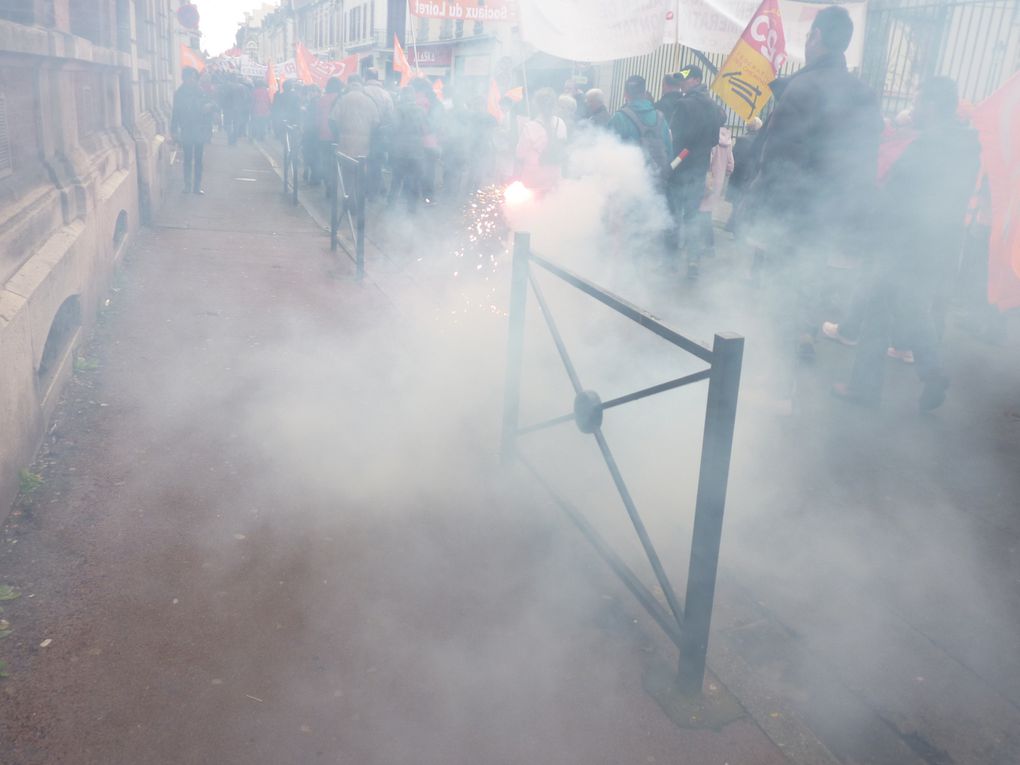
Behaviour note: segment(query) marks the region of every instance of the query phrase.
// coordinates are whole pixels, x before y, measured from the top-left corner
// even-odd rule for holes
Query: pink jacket
[[[706,190],[699,207],[699,211],[713,213],[723,194],[726,179],[733,171],[734,167],[733,150],[733,141],[730,129],[721,126],[719,134],[719,144],[712,149]]]

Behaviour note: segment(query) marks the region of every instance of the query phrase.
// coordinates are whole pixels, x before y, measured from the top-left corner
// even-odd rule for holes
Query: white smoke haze
[[[316,730],[336,728],[335,741],[367,762],[602,762],[606,754],[592,728],[638,696],[644,702],[611,733],[639,754],[671,762],[677,751],[641,749],[642,726],[669,723],[640,689],[640,669],[649,652],[675,660],[655,627],[522,470],[497,465],[506,346],[509,255],[498,257],[490,272],[460,274],[449,235],[426,237],[410,216],[393,235],[415,241],[411,254],[381,263],[349,306],[322,319],[316,310],[337,299],[330,284],[303,307],[288,304],[240,358],[220,358],[217,350],[237,346],[246,329],[225,321],[222,337],[197,338],[179,381],[139,381],[134,401],[156,422],[188,422],[203,422],[222,437],[238,469],[257,475],[226,503],[248,508],[244,523],[226,508],[189,535],[213,593],[244,580],[278,575],[281,597],[266,614],[266,630],[285,629],[303,666],[290,677],[279,666],[263,666],[265,693]],[[716,331],[736,331],[748,338],[719,574],[787,625],[803,649],[905,730],[945,727],[938,745],[965,763],[970,744],[950,740],[971,718],[959,704],[955,724],[925,700],[936,678],[919,681],[921,665],[897,664],[904,634],[923,627],[947,636],[953,654],[988,676],[983,657],[1008,655],[1009,646],[991,644],[1011,614],[994,615],[1008,585],[987,580],[982,546],[958,494],[933,484],[934,441],[951,437],[949,427],[897,413],[880,418],[831,411],[827,400],[808,392],[809,414],[785,424],[755,404],[785,364],[776,357],[769,296],[736,279],[745,266],[707,263],[701,283],[692,288],[661,269],[661,240],[669,218],[636,149],[603,136],[582,139],[570,156],[566,181],[530,212],[533,251],[615,292],[707,346]],[[684,593],[707,385],[700,383],[605,412],[604,431],[678,594]],[[704,364],[533,266],[581,380],[605,400],[693,372]],[[567,423],[519,438],[520,449],[563,496],[579,507],[654,590],[653,579],[593,439]],[[520,421],[522,426],[571,412],[574,396],[533,295],[528,296]],[[214,668],[225,675],[265,656],[255,634],[230,653],[237,666]],[[975,700],[969,685],[960,695],[987,716],[986,727],[1012,742],[1009,721]],[[813,665],[776,686],[798,698],[810,697]],[[877,439],[910,445],[896,467],[868,448]],[[986,467],[988,479],[1010,487],[1009,465]],[[295,757],[269,741],[263,754],[282,762]],[[237,720],[236,736],[264,735],[249,721]],[[972,626],[953,629],[947,603]],[[145,394],[160,384],[159,403]],[[592,639],[592,623],[606,640]]]

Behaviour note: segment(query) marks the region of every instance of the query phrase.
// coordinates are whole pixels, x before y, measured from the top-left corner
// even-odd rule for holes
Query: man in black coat
[[[670,123],[674,158],[686,152],[684,159],[669,179],[668,198],[678,231],[678,239],[684,239],[687,250],[687,275],[691,280],[698,277],[701,256],[707,249],[707,244],[700,232],[698,211],[705,192],[707,175],[712,150],[719,142],[719,130],[725,122],[725,114],[709,93],[702,81],[704,75],[699,67],[691,66],[680,73],[680,87],[684,95],[676,104]]]
[[[964,223],[969,199],[974,190],[980,163],[980,146],[976,132],[957,118],[958,99],[955,82],[940,76],[925,83],[918,96],[913,121],[918,134],[891,167],[878,195],[873,224],[876,258],[869,270],[866,306],[850,383],[835,385],[832,392],[839,397],[867,404],[877,404],[881,394],[886,355],[894,330],[913,354],[915,370],[923,385],[918,407],[924,412],[942,405],[949,384],[938,355],[938,335],[932,310],[935,299],[955,273],[964,235]]]
[[[199,74],[197,70],[191,67],[184,67],[182,74],[183,82],[174,95],[171,123],[171,135],[175,141],[181,145],[183,151],[184,193],[204,194],[201,188],[203,165],[204,144],[211,140],[213,119],[216,108],[215,104],[205,93],[198,84]]]
[[[667,74],[663,77],[662,84],[662,97],[655,103],[655,107],[665,118],[668,124],[671,120],[674,112],[678,104],[683,97],[683,93],[681,88],[682,76],[679,74]]]
[[[814,358],[813,337],[821,319],[815,315],[821,273],[831,255],[848,255],[862,250],[861,234],[869,229],[869,208],[874,199],[878,147],[883,125],[877,99],[869,87],[848,72],[844,54],[853,34],[853,23],[843,6],[827,6],[816,15],[805,46],[806,66],[788,78],[762,131],[759,172],[749,188],[744,220],[750,239],[765,250],[769,265],[788,294],[781,301],[790,311],[786,331],[802,358]]]

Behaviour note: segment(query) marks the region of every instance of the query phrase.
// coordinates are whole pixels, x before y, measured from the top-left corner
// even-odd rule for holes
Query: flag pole
[[[414,30],[414,23],[410,8],[410,0],[407,0],[406,4],[409,24],[408,23],[409,35],[411,42],[411,46],[415,54],[415,69],[420,77],[421,75],[418,53],[416,43],[416,36]]]

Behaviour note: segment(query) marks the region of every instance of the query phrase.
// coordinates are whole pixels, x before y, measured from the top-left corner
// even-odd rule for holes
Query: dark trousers
[[[385,133],[378,129],[371,135],[370,149],[366,159],[366,171],[367,195],[371,197],[380,195],[384,192],[383,167],[387,152],[387,142]]]
[[[938,350],[938,340],[932,310],[935,293],[935,284],[924,275],[913,274],[903,277],[879,277],[869,287],[859,334],[857,351],[850,379],[850,388],[863,398],[876,401],[881,397],[887,349],[893,340],[913,351],[915,371],[922,382],[935,382],[943,377]]]
[[[414,211],[423,192],[423,161],[417,157],[411,157],[391,156],[392,176],[388,199],[391,206],[400,194],[404,195],[409,211]]]
[[[200,189],[203,171],[204,144],[200,142],[193,143],[183,143],[183,150],[184,188],[186,192]]]
[[[688,261],[697,265],[707,248],[703,224],[698,211],[705,191],[706,172],[695,169],[687,172],[675,174],[670,180],[667,189],[667,199],[669,208],[674,218],[675,230],[670,244],[679,248],[686,248]]]
[[[224,127],[227,134],[229,144],[232,145],[236,144],[238,138],[241,134],[243,129],[243,122],[241,112],[235,109],[225,109],[223,113]]]

